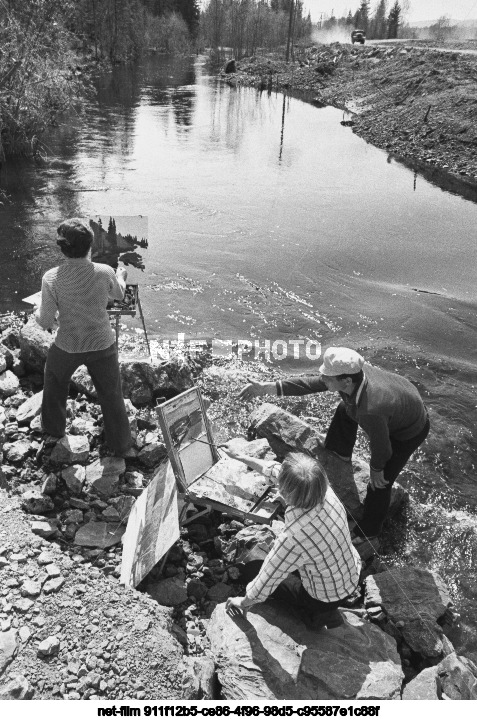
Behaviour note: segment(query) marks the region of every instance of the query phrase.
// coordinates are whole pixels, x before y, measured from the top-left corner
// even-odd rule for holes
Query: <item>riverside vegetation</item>
[[[0,550],[0,699],[26,698],[101,699],[294,699],[414,699],[471,699],[477,697],[477,668],[469,659],[456,654],[449,638],[458,619],[449,591],[437,573],[421,567],[385,564],[382,556],[368,561],[359,593],[343,612],[344,624],[334,629],[310,632],[299,617],[276,602],[260,604],[250,610],[246,621],[235,622],[223,612],[225,599],[242,593],[250,560],[264,557],[280,527],[256,527],[214,511],[184,526],[165,563],[154,568],[136,591],[119,585],[120,541],[131,507],[167,455],[152,406],[156,395],[171,396],[198,382],[207,400],[217,443],[238,435],[246,453],[271,459],[288,447],[318,452],[317,435],[332,414],[333,400],[321,402],[320,421],[308,418],[317,400],[277,399],[277,405],[256,402],[249,408],[236,399],[249,370],[234,363],[192,358],[180,348],[168,358],[146,359],[138,342],[124,335],[121,344],[121,373],[135,445],[127,460],[100,456],[101,418],[89,375],[79,368],[72,381],[66,438],[49,448],[41,448],[39,416],[43,367],[51,336],[30,320],[25,326],[12,315],[2,318],[0,354],[1,511]],[[398,519],[390,524],[381,553],[392,551],[392,527],[398,523],[407,494],[397,486],[393,506]],[[362,497],[368,467],[360,457],[365,439],[360,437],[354,465],[355,481]],[[345,496],[335,458],[328,471],[338,484],[336,492]],[[250,425],[258,440],[248,441],[244,437]],[[411,464],[418,474],[420,457]],[[264,378],[272,371],[256,368]]]

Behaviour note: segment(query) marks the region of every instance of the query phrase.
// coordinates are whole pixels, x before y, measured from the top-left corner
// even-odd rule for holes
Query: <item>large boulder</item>
[[[404,687],[402,696],[403,700],[477,700],[477,666],[467,658],[451,653],[437,665],[427,668],[422,671]]]
[[[424,569],[412,567],[403,567],[386,571],[367,577],[365,581],[365,604],[368,608],[380,606],[390,620],[398,627],[403,638],[412,650],[426,658],[435,659],[441,657],[444,652],[442,628],[437,622],[452,605],[448,591],[443,581],[437,573]]]
[[[229,617],[223,604],[216,607],[207,630],[224,699],[302,699],[306,700],[357,699],[390,700],[399,699],[403,675],[395,641],[385,634],[377,627],[348,612],[343,613],[344,623],[336,628],[313,631],[290,610],[275,601],[255,605],[245,617]]]
[[[454,653],[448,656],[439,664],[437,668],[441,697],[452,700],[477,700],[477,666],[467,658],[458,656]]]
[[[43,373],[47,355],[49,348],[54,340],[54,335],[42,329],[32,316],[26,324],[22,328],[19,334],[20,353],[19,356],[29,371]]]
[[[106,549],[119,543],[125,531],[125,526],[111,523],[91,521],[80,528],[75,534],[74,543],[79,546]]]
[[[193,381],[190,368],[185,359],[180,356],[172,356],[168,361],[150,361],[146,359],[120,360],[120,366],[123,394],[136,405],[148,404],[158,397],[171,397],[193,386]]]
[[[273,404],[265,403],[253,412],[249,429],[249,438],[266,438],[273,450],[279,458],[283,458],[289,451],[301,451],[312,455],[318,459],[323,466],[334,490],[353,519],[359,521],[363,514],[363,503],[366,495],[369,476],[369,465],[360,458],[353,459],[353,463],[345,462],[332,453],[324,449],[318,432],[307,422]],[[398,484],[394,484],[392,492],[390,515],[397,512],[407,498],[404,489]]]
[[[404,687],[402,695],[402,700],[439,700],[438,689],[438,675],[436,665],[423,670]]]

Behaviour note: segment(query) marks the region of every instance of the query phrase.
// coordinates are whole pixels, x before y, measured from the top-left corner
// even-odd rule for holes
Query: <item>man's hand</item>
[[[252,379],[248,379],[250,382],[241,391],[239,395],[239,399],[247,401],[251,400],[256,397],[269,394],[276,395],[276,388],[275,383],[263,382]]]
[[[253,605],[249,603],[246,597],[233,597],[227,599],[226,604],[226,610],[229,615],[234,616],[242,616],[246,617],[246,610],[249,605]]]
[[[126,269],[122,267],[118,267],[116,270],[116,276],[125,283],[127,279],[127,271]]]
[[[370,485],[373,490],[385,488],[388,484],[388,481],[385,480],[383,471],[377,471],[370,468]]]

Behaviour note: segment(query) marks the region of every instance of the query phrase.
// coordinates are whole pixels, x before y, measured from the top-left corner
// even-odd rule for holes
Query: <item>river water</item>
[[[477,547],[471,524],[477,528],[477,446],[474,430],[477,420],[477,302],[476,259],[477,195],[447,192],[438,177],[435,184],[363,141],[340,123],[346,116],[335,108],[318,108],[302,100],[248,88],[232,89],[210,72],[203,57],[172,59],[161,57],[103,75],[84,112],[53,131],[46,140],[48,159],[42,167],[10,163],[0,171],[1,186],[12,200],[0,208],[2,271],[0,311],[27,309],[20,299],[39,289],[42,274],[62,259],[55,243],[55,226],[66,217],[115,218],[120,232],[147,235],[148,249],[139,248],[144,269],[130,267],[129,280],[138,283],[149,334],[168,339],[184,333],[186,338],[278,343],[283,359],[276,366],[293,373],[314,368],[302,345],[299,361],[292,356],[298,340],[356,347],[374,362],[404,374],[417,383],[429,406],[434,433],[421,456],[418,480],[412,470],[401,476],[415,503],[415,518],[402,551],[403,560],[423,563],[443,574],[463,615],[455,646],[477,660],[477,577],[473,561]]]

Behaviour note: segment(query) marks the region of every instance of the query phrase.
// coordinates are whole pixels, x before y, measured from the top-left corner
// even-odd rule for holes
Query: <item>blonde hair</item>
[[[306,510],[310,510],[323,502],[329,484],[327,476],[321,464],[314,458],[303,453],[293,452],[285,456],[278,478],[279,489],[288,504]]]

